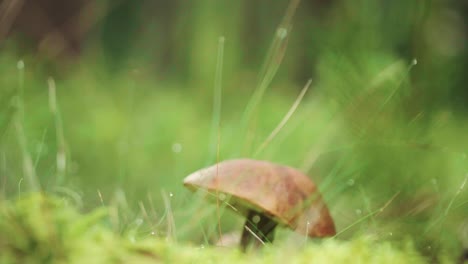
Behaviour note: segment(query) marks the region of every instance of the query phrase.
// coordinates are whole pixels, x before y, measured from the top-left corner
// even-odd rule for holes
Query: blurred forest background
[[[468,176],[468,1],[307,0],[299,4],[282,46],[286,48],[283,58],[281,49],[269,63],[266,58],[271,45],[278,39],[278,27],[288,7],[288,1],[189,1],[3,0],[0,5],[0,194],[5,200],[35,187],[68,197],[85,210],[104,204],[120,207],[118,231],[123,233],[137,225],[135,219],[144,218],[140,236],[157,231],[181,240],[212,241],[216,235],[214,207],[195,199],[182,187],[182,179],[191,172],[215,162],[218,142],[217,126],[219,121],[219,159],[246,157],[270,160],[299,168],[310,175],[320,188],[341,231],[339,237],[346,238],[363,233],[383,239],[415,238],[420,249],[429,254],[442,250],[455,251],[468,245],[468,197],[465,184]],[[258,152],[259,148],[288,111],[310,77],[312,84],[294,115],[272,141]],[[218,53],[218,38],[225,37],[221,81],[222,104],[219,112],[213,102]],[[275,76],[257,105],[254,94],[264,76],[261,70],[279,67]],[[222,227],[227,232],[242,221],[227,212]],[[147,208],[148,220],[141,208]],[[189,219],[199,218],[200,225]]]

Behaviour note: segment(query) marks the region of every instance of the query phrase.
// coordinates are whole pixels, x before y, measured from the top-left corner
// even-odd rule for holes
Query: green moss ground
[[[134,241],[117,234],[110,228],[108,212],[108,208],[101,208],[86,214],[81,214],[65,200],[54,197],[48,197],[41,194],[30,194],[10,202],[3,202],[0,206],[0,252],[0,263],[161,263],[311,263],[344,263],[348,262],[357,263],[425,263],[425,259],[417,253],[410,241],[404,243],[378,242],[363,238],[346,241],[335,239],[328,239],[321,241],[310,241],[305,245],[294,247],[286,245],[270,245],[259,251],[247,254],[243,254],[235,248],[226,248],[210,246],[202,247],[172,242],[160,237],[141,239]]]

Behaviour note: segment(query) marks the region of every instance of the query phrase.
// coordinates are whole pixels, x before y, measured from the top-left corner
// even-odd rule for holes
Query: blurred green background
[[[435,255],[440,251],[455,252],[468,245],[468,196],[465,185],[468,175],[468,93],[467,4],[463,1],[336,1],[331,0],[303,1],[297,8],[285,40],[278,37],[277,30],[287,10],[288,1],[98,1],[88,0],[66,1],[43,0],[31,2],[3,0],[0,14],[0,195],[6,200],[34,188],[30,175],[36,175],[42,190],[69,198],[86,211],[104,204],[115,206],[115,228],[124,235],[135,229],[142,236],[156,234],[194,243],[206,243],[216,239],[216,208],[183,189],[182,180],[189,173],[216,162],[219,123],[219,159],[246,157],[265,159],[299,168],[311,176],[325,197],[343,239],[363,234],[384,240],[412,237],[424,254]],[[313,81],[298,109],[274,139],[259,152],[260,146],[289,110],[309,78]],[[249,101],[254,102],[266,72],[280,66],[258,104],[248,107]],[[227,211],[222,218],[223,231],[238,230],[242,219]],[[218,38],[225,37],[222,68],[217,69]],[[215,95],[222,92],[221,109],[216,110]],[[222,71],[221,89],[215,85],[215,77]]]

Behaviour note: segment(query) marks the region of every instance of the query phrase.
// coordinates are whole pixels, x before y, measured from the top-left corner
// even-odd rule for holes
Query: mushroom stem
[[[250,244],[253,243],[254,247],[257,248],[264,244],[273,242],[274,236],[274,230],[277,225],[277,223],[262,213],[257,212],[253,210],[249,210],[247,216],[246,220],[242,234],[240,244],[241,250],[245,252]]]

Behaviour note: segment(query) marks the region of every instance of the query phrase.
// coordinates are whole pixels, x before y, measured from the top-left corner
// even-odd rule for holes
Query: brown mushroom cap
[[[197,171],[184,178],[184,185],[192,190],[201,189],[208,191],[211,195],[222,194],[230,196],[229,204],[238,211],[245,215],[248,210],[252,209],[265,214],[279,223],[287,226],[299,233],[313,237],[321,237],[335,235],[335,226],[328,209],[321,197],[314,183],[303,173],[293,168],[276,164],[270,162],[247,159],[237,159],[224,161],[212,166]]]

